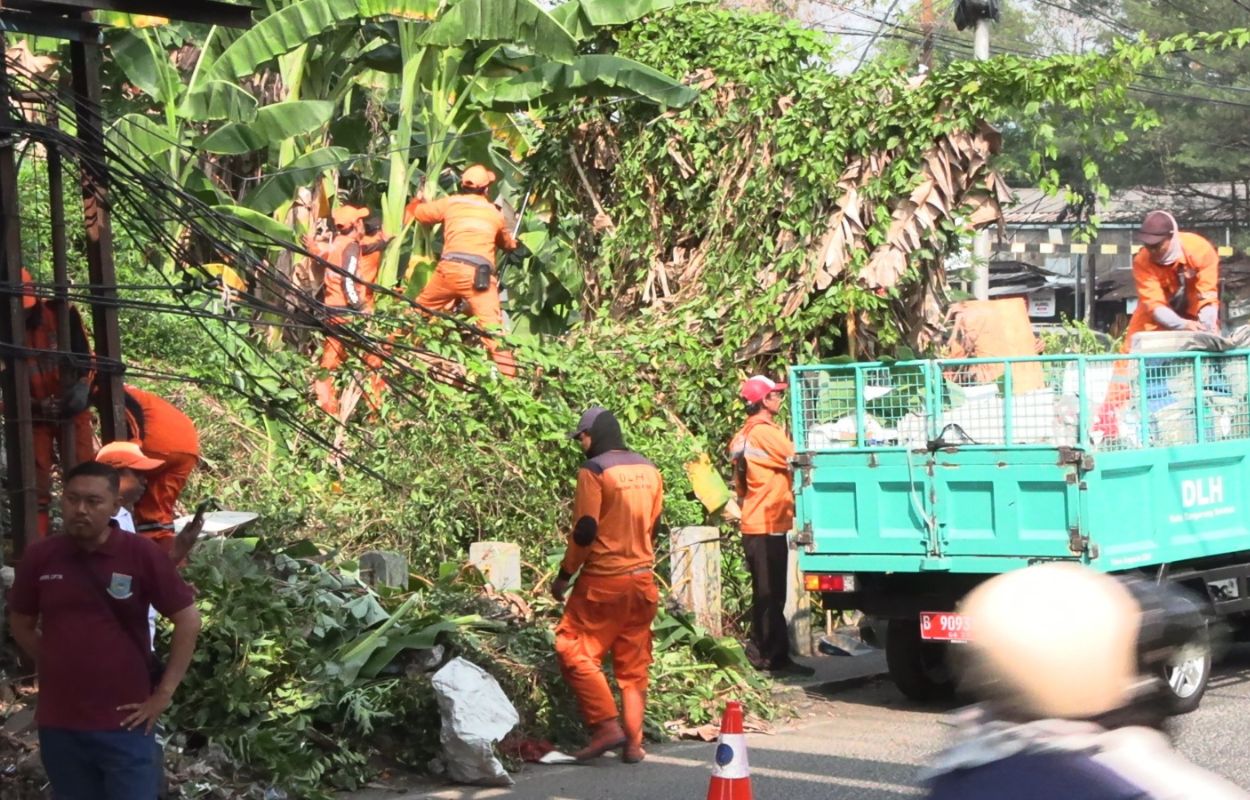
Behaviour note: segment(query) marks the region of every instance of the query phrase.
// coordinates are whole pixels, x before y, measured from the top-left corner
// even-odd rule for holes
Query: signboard
[[[1028,300],[1028,316],[1033,317],[1054,317],[1056,313],[1056,295],[1054,290],[1048,289],[1042,289],[1030,294]]]

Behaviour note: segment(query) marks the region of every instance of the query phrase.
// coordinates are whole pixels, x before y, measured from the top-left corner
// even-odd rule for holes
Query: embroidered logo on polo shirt
[[[52,573],[48,574],[44,574],[40,576],[39,580],[42,581],[63,580],[63,575],[58,573]]]
[[[132,577],[128,575],[117,573],[112,573],[110,583],[108,588],[108,592],[114,599],[123,600],[132,597]]]

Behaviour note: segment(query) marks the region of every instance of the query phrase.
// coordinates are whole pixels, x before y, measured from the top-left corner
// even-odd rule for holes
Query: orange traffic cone
[[[723,718],[714,759],[713,771],[707,796],[707,800],[753,800],[745,735],[743,731],[743,715],[740,702],[730,701],[727,705]]]

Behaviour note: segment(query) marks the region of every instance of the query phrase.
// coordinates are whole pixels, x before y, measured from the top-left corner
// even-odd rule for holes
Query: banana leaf
[[[106,140],[110,147],[141,157],[154,157],[169,150],[175,144],[169,132],[151,119],[138,113],[125,114],[113,123],[106,132]]]
[[[214,211],[236,218],[246,230],[240,231],[240,238],[251,245],[264,248],[272,247],[278,244],[295,246],[292,229],[265,215],[251,209],[229,204],[222,204],[211,207]]]
[[[429,19],[437,12],[438,0],[359,0],[355,3],[342,0],[301,0],[267,17],[245,33],[224,52],[214,65],[212,78],[234,80],[254,73],[264,64],[307,43],[329,29],[349,21],[387,16],[409,19]]]
[[[166,96],[170,91],[181,92],[182,83],[164,48],[148,39],[151,34],[143,31],[122,31],[115,38],[110,47],[110,54],[130,82],[158,102],[176,99]]]
[[[294,136],[314,131],[328,123],[334,111],[334,103],[327,101],[304,100],[275,103],[259,109],[255,119],[249,123],[228,123],[210,134],[199,143],[199,148],[207,152],[234,155],[248,153],[280,142]]]
[[[497,109],[513,109],[541,102],[548,105],[590,95],[635,96],[663,106],[676,107],[687,105],[698,96],[697,91],[641,63],[622,57],[607,55],[585,55],[577,58],[570,64],[548,63],[516,76],[505,79],[483,79],[476,90],[479,101]]]
[[[551,10],[551,16],[580,41],[594,37],[596,27],[623,25],[655,12],[682,4],[689,0],[571,0]]]
[[[263,214],[269,214],[276,210],[279,206],[293,198],[300,187],[311,183],[327,170],[344,162],[351,155],[345,147],[329,147],[318,149],[299,157],[276,175],[266,179],[253,191],[246,196],[244,202],[247,207]]]
[[[577,44],[572,35],[533,0],[460,0],[424,32],[421,42],[428,45],[458,47],[470,42],[481,43],[509,43],[524,44],[534,52],[559,62],[568,63],[573,62]]]
[[[196,89],[187,94],[178,110],[179,116],[196,121],[204,121],[226,119],[238,122],[249,122],[257,116],[258,102],[255,97],[241,87],[229,80],[207,80]]]

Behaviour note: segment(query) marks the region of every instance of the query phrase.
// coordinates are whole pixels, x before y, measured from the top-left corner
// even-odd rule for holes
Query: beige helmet
[[[1140,608],[1127,588],[1114,578],[1077,564],[1049,563],[1001,574],[983,583],[967,596],[959,609],[970,617],[972,642],[968,646],[966,678],[971,688],[991,698],[1010,714],[1030,718],[1091,718],[1126,705],[1137,678],[1136,656]]]

